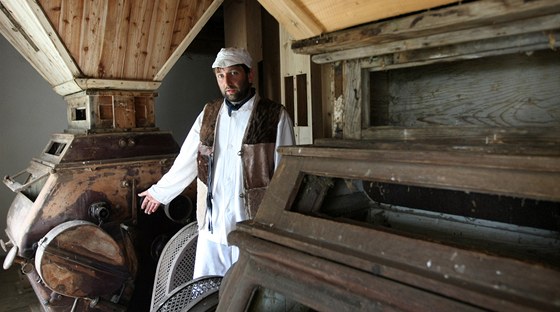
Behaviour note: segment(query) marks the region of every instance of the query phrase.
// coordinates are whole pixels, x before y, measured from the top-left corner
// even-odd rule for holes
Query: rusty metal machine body
[[[92,107],[76,105],[74,101],[70,101],[69,114],[76,117],[76,110],[92,111],[84,120],[72,123],[65,133],[54,133],[41,155],[33,159],[25,170],[4,178],[4,183],[16,194],[8,213],[6,233],[10,242],[2,244],[11,248],[3,268],[8,268],[14,262],[21,263],[45,311],[66,311],[70,308],[82,311],[109,311],[130,309],[140,311],[148,308],[157,258],[166,241],[187,222],[193,221],[183,216],[179,220],[171,218],[169,205],[150,216],[140,213],[140,199],[137,194],[157,181],[171,166],[180,148],[169,132],[160,131],[149,122],[147,127],[131,129],[111,129],[102,125],[103,120],[89,124],[85,131],[80,124],[92,119],[99,121],[103,103],[113,104],[113,96],[101,95],[106,98],[99,102],[99,94],[87,94],[85,102]],[[173,208],[181,211],[173,213],[174,217],[190,212],[194,189],[188,188],[182,196],[182,206]],[[145,113],[145,102],[153,110],[153,102],[141,99],[135,109]],[[132,110],[136,123],[145,116]],[[140,97],[136,94],[131,94],[132,102]],[[114,116],[126,116],[127,112],[123,110],[123,114]]]
[[[172,3],[151,1],[95,3],[80,1],[36,1],[2,0],[0,6],[0,32],[22,55],[66,102],[68,129],[54,135],[39,157],[32,160],[27,169],[4,179],[4,183],[16,194],[8,214],[6,233],[10,241],[0,241],[5,251],[9,251],[5,267],[17,261],[27,274],[45,310],[52,311],[123,310],[140,311],[149,309],[151,291],[157,259],[166,241],[180,228],[191,221],[194,187],[189,186],[179,199],[150,216],[138,212],[138,193],[157,181],[170,166],[180,148],[169,133],[160,131],[155,123],[155,96],[165,77],[222,2],[181,0]]]
[[[132,196],[136,190],[156,181],[172,162],[178,147],[170,135],[154,134],[147,133],[143,134],[134,133],[122,135],[108,134],[85,135],[65,134],[55,134],[40,157],[32,160],[28,168],[14,176],[26,178],[25,184],[21,184],[9,177],[4,179],[16,194],[8,215],[8,225],[7,232],[13,242],[20,246],[22,256],[29,256],[33,249],[33,244],[55,225],[70,220],[88,220],[96,223],[105,222],[132,220],[134,211],[131,206],[136,199]],[[107,210],[109,220],[98,220],[95,209]],[[91,207],[96,203],[106,203],[107,207]]]

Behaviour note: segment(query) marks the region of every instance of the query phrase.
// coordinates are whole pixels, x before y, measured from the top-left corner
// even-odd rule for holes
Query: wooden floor
[[[15,264],[8,270],[0,269],[0,312],[40,312],[42,309],[34,292],[29,283],[27,277],[20,273],[20,265]],[[4,260],[1,256],[0,259],[3,263]]]

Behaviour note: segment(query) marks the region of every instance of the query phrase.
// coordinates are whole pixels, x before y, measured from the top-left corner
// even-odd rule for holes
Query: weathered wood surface
[[[358,301],[355,296],[371,300],[365,307],[374,306],[375,302],[399,307],[398,311],[474,309],[497,311],[555,311],[558,307],[558,294],[556,290],[560,285],[560,275],[559,271],[537,265],[403,236],[388,232],[287,212],[273,223],[247,222],[240,224],[230,237],[233,244],[241,247],[241,254],[247,252],[248,259],[240,256],[239,264],[232,271],[236,287],[223,285],[224,303],[231,308],[242,303],[243,292],[251,292],[252,288],[260,285],[284,292],[285,288],[297,292],[297,301],[321,310],[329,310],[318,306],[330,299],[335,311],[355,311],[355,307],[347,307]],[[333,287],[341,287],[339,295],[334,296],[328,291]],[[409,300],[402,300],[401,291],[409,292]],[[369,284],[358,291],[355,287],[365,281]],[[421,306],[427,301],[431,302],[430,309]],[[306,286],[304,291],[296,291],[302,284]],[[390,281],[397,281],[399,286],[395,288]]]
[[[118,1],[112,0],[94,1],[41,0],[40,4],[49,20],[85,76],[106,79],[126,78],[132,80],[153,80],[166,61],[181,45],[183,41],[213,1],[207,0],[194,2],[181,0],[151,1]]]
[[[362,131],[362,140],[319,139],[315,141],[315,145],[357,148],[384,148],[389,147],[404,150],[427,150],[476,152],[508,155],[529,155],[560,157],[560,127],[548,128],[544,127],[526,128],[495,128],[475,126],[456,127],[452,126],[436,126],[416,128],[396,127],[370,127]]]
[[[56,86],[81,75],[80,70],[72,60],[71,56],[64,50],[64,46],[57,36],[50,37],[46,34],[54,34],[55,32],[45,16],[41,13],[41,9],[35,1],[24,2],[20,1],[1,1],[0,6],[2,12],[0,15],[0,30],[6,38],[52,86]]]
[[[402,64],[412,63],[422,55],[426,58],[426,54],[431,52],[430,59],[435,60],[449,58],[458,55],[467,55],[475,53],[481,55],[492,50],[500,49],[504,50],[508,46],[507,42],[510,41],[509,48],[514,47],[520,51],[534,48],[538,44],[554,48],[560,44],[556,40],[560,20],[560,14],[534,17],[512,22],[499,24],[491,24],[475,28],[456,30],[450,27],[451,31],[447,32],[384,42],[373,45],[357,48],[314,55],[311,60],[320,64],[336,61],[363,58],[373,58],[390,54],[395,54],[390,58],[382,60],[387,67]],[[517,44],[511,44],[514,40]],[[541,37],[545,37],[544,41]]]
[[[106,89],[130,90],[151,91],[155,91],[160,87],[161,83],[160,81],[141,81],[117,79],[92,79],[78,78],[54,87],[54,90],[59,94],[72,94],[84,90],[95,89],[93,90]]]
[[[376,46],[381,44],[415,38],[424,37],[441,33],[463,30],[490,25],[494,25],[514,21],[520,21],[526,18],[556,13],[560,11],[560,2],[553,0],[537,0],[533,1],[513,0],[484,0],[461,3],[437,10],[429,11],[361,26],[294,42],[291,47],[296,53],[311,54],[331,53],[337,51],[344,51],[366,47]]]
[[[411,150],[394,148],[389,145],[379,148],[365,148],[361,141],[354,141],[354,148],[324,147],[281,147],[283,158],[255,220],[238,227],[242,231],[264,240],[351,267],[360,269],[365,276],[369,272],[377,277],[384,277],[478,306],[490,310],[554,310],[558,308],[558,288],[560,284],[560,271],[537,263],[493,255],[467,248],[447,245],[353,224],[306,216],[293,210],[304,175],[311,175],[393,183],[488,194],[560,201],[560,163],[557,158],[560,150],[556,149],[556,154],[547,156],[498,154],[485,151],[454,151],[415,147]],[[329,271],[333,284],[341,276],[338,271]],[[285,264],[281,271],[286,272],[290,264]],[[242,245],[252,254],[252,247]],[[415,298],[421,301],[422,295]]]
[[[382,45],[376,50],[370,56],[350,61],[358,61],[361,67],[373,71],[380,71],[399,68],[412,67],[438,63],[487,57],[517,53],[525,53],[529,55],[535,51],[544,50],[554,50],[560,48],[560,43],[556,40],[560,35],[560,29],[548,31],[539,31],[508,36],[504,37],[500,36],[448,45],[419,49],[405,50],[388,48],[387,51]],[[558,15],[534,19],[530,21],[542,21],[546,19],[548,24],[560,23],[560,13]],[[438,35],[438,37],[453,37],[456,33]],[[516,29],[516,23],[513,23],[506,28],[512,29]],[[389,44],[395,48],[398,44]],[[522,26],[526,21],[517,24]],[[477,30],[470,30],[471,34]],[[383,54],[389,51],[393,51],[391,53]]]
[[[155,119],[154,104],[157,93],[151,92],[133,91],[97,90],[87,89],[91,91],[78,92],[65,97],[68,104],[67,111],[69,130],[81,132],[96,131],[113,131],[123,129],[129,129],[150,128],[155,131]]]
[[[338,110],[342,111],[342,127],[344,138],[351,139],[359,139],[361,135],[362,123],[362,109],[365,105],[362,104],[364,100],[362,94],[364,80],[362,77],[364,74],[357,62],[345,62],[343,69],[343,84],[344,93],[343,102],[338,104],[342,104],[343,108]]]
[[[388,41],[361,48],[313,56],[315,62],[319,57],[322,61],[343,60],[339,64],[333,63],[333,69],[343,66],[343,98],[333,100],[334,111],[333,135],[348,139],[369,139],[370,126],[420,127],[440,125],[498,127],[557,127],[560,123],[557,111],[560,81],[557,74],[560,69],[555,50],[560,46],[559,37],[560,14],[530,11],[536,16],[529,16],[525,6],[509,10],[509,17],[521,15],[524,19],[498,24],[491,23],[473,28],[462,29],[449,26],[449,32],[439,29],[437,34],[403,39],[399,36],[385,36]]]
[[[63,96],[84,90],[85,85],[80,79],[93,79],[107,88],[123,90],[130,86],[135,90],[144,86],[153,90],[154,85],[142,84],[134,84],[129,81],[150,82],[160,82],[183,53],[204,25],[224,0],[206,0],[200,1],[178,0],[150,1],[118,0],[90,1],[56,0],[26,1],[6,0],[2,2],[0,18],[0,31],[54,88],[56,92]],[[126,80],[123,85],[118,80]]]
[[[374,257],[364,259],[367,255],[344,248],[332,250],[328,244],[316,245],[317,240],[295,241],[296,235],[282,232],[270,227],[264,231],[260,228],[251,229],[245,224],[241,224],[242,230],[233,232],[229,237],[234,245],[240,246],[241,251],[240,258],[227,277],[221,287],[220,300],[217,311],[246,311],[247,307],[255,302],[251,298],[257,288],[275,291],[315,311],[374,311],[378,309],[384,311],[426,311],[430,310],[453,311],[483,311],[480,307],[404,284],[392,278],[384,278],[387,271],[393,271],[390,267],[378,263]],[[358,258],[362,261],[362,267],[358,270],[346,261]],[[334,258],[340,259],[342,252],[346,255],[342,261],[329,261]],[[301,250],[302,245],[306,245],[311,252]],[[283,302],[274,302],[280,307]],[[268,310],[256,308],[257,311]],[[332,232],[340,234],[336,229]]]
[[[419,186],[469,191],[554,201],[560,201],[560,163],[558,155],[560,151],[556,148],[548,155],[528,154],[511,155],[497,151],[452,149],[443,147],[438,150],[436,145],[423,148],[421,144],[417,144],[414,149],[407,149],[397,145],[388,144],[371,148],[359,148],[349,149],[348,145],[343,148],[334,146],[314,148],[313,147],[281,148],[281,152],[287,155],[285,164],[292,173],[282,175],[286,180],[281,183],[292,184],[292,174],[297,175],[302,171],[311,174],[364,179],[390,183],[398,183]],[[359,146],[361,141],[354,141],[354,146]],[[285,194],[289,198],[295,194]]]
[[[436,125],[457,126],[508,127],[560,127],[559,101],[560,97],[560,59],[557,52],[549,50],[525,54],[514,54],[456,62],[441,63],[432,65],[375,72],[370,75],[371,80],[372,106],[379,109],[372,113],[370,126],[423,127]]]
[[[303,39],[381,19],[397,16],[413,12],[432,8],[456,2],[458,0],[442,0],[402,1],[397,2],[390,0],[356,0],[352,1],[328,0],[285,0],[281,1],[273,0],[259,0],[262,6],[281,23],[295,39]]]

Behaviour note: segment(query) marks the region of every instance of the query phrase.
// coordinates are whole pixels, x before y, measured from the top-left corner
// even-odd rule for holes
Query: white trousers
[[[239,258],[239,250],[237,246],[229,246],[217,243],[209,240],[200,235],[197,237],[197,245],[193,279],[204,276],[213,275],[224,276],[227,271]]]

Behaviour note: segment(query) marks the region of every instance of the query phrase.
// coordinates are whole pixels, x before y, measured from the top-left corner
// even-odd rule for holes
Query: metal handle
[[[5,185],[13,191],[13,192],[18,193],[27,188],[36,181],[44,177],[50,173],[46,172],[36,177],[33,177],[33,175],[26,170],[24,170],[19,172],[12,177],[8,176],[4,176],[3,181]],[[28,182],[24,184],[21,184],[13,179],[25,173],[29,173],[32,177]]]

